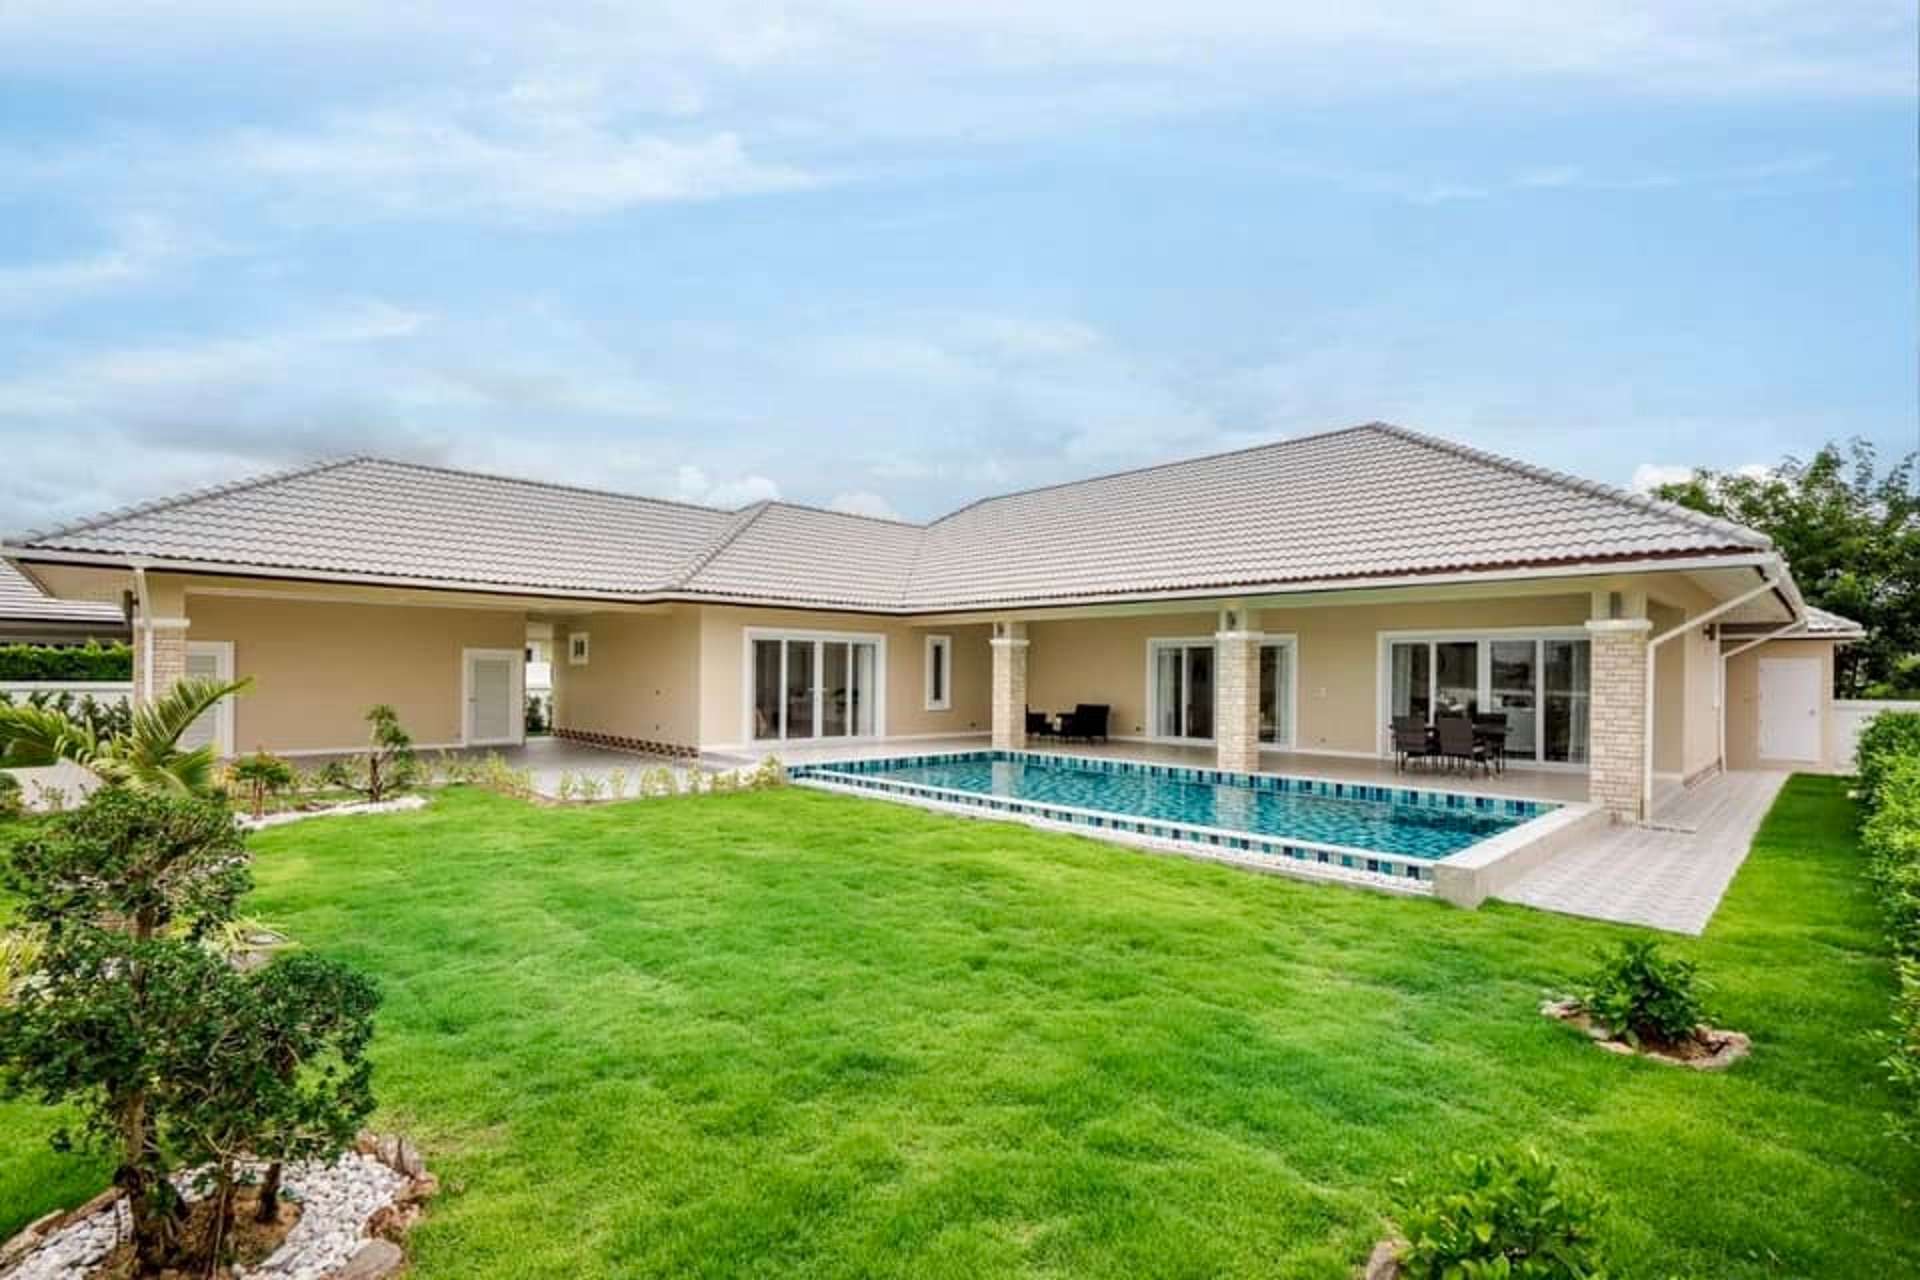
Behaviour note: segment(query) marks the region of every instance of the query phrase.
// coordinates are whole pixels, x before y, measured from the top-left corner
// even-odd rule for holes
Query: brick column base
[[[1611,812],[1617,821],[1635,822],[1643,817],[1645,749],[1649,727],[1646,722],[1646,666],[1650,619],[1590,620],[1586,625],[1591,640],[1591,664],[1589,774],[1590,802]]]
[[[1028,641],[1024,623],[996,623],[991,641],[993,660],[991,717],[993,747],[997,750],[1021,750],[1027,746],[1026,730]]]
[[[1234,772],[1257,772],[1260,766],[1259,715],[1261,636],[1255,632],[1218,632],[1215,637],[1215,695],[1214,722],[1218,769]]]

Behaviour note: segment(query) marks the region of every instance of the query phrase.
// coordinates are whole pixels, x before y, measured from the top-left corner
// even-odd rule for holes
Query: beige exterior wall
[[[553,656],[554,726],[557,731],[692,748],[699,744],[700,610],[689,607],[662,613],[601,613],[556,624]],[[571,661],[571,635],[582,632],[588,636],[588,660],[583,666]]]
[[[746,662],[746,636],[749,628],[876,635],[885,638],[885,728],[889,737],[920,737],[989,732],[991,723],[992,666],[987,625],[917,626],[895,618],[835,613],[717,607],[700,609],[699,711],[700,746],[711,748],[748,745]],[[949,710],[929,712],[924,705],[925,637],[931,633],[952,636],[952,687]]]
[[[189,620],[188,641],[231,641],[236,675],[255,679],[254,688],[235,702],[235,750],[244,753],[260,747],[279,752],[351,749],[365,743],[365,710],[377,703],[390,703],[419,745],[457,744],[463,729],[463,650],[467,648],[522,649],[525,639],[526,616],[521,612],[198,595],[188,590],[185,606]]]
[[[1472,630],[1512,627],[1581,627],[1587,616],[1590,601],[1584,595],[1298,609],[1262,608],[1259,629],[1268,636],[1293,636],[1297,666],[1296,750],[1376,755],[1385,718],[1379,704],[1379,640],[1382,632]],[[1217,614],[1205,612],[1030,623],[1029,699],[1035,710],[1062,711],[1079,702],[1106,702],[1113,707],[1111,722],[1116,737],[1147,737],[1148,639],[1198,638],[1211,643]]]
[[[1836,772],[1842,767],[1833,754],[1832,698],[1835,642],[1826,640],[1780,640],[1766,643],[1730,658],[1726,663],[1727,755],[1729,769],[1779,769]],[[1759,666],[1762,658],[1808,659],[1820,663],[1822,695],[1819,706],[1819,737],[1821,758],[1816,761],[1769,760],[1759,754]],[[1739,641],[1729,640],[1728,648],[1738,647]]]

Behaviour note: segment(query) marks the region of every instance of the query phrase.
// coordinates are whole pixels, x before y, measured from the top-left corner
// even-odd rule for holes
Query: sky
[[[1137,7],[1104,0],[891,0],[396,4],[0,0],[0,532],[14,532],[329,456],[369,453],[727,506],[770,497],[920,521],[1002,491],[1384,419],[1618,485],[1771,462],[1858,435],[1892,455],[1920,445],[1916,347],[1916,15],[1910,0],[1628,2],[1195,0]]]

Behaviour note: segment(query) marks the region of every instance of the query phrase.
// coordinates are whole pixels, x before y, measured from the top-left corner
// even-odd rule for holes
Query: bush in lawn
[[[1920,759],[1920,712],[1902,712],[1884,711],[1873,717],[1861,731],[1856,751],[1856,772],[1861,799],[1870,813],[1879,806],[1889,772],[1899,761]]]
[[[130,646],[120,642],[104,646],[91,642],[78,646],[0,645],[0,682],[123,682],[132,680],[132,655]]]
[[[24,811],[24,800],[20,783],[13,774],[0,770],[0,819],[18,817]]]
[[[316,957],[285,958],[244,976],[211,944],[234,919],[238,900],[251,884],[244,847],[224,800],[111,787],[98,790],[81,809],[56,817],[17,845],[7,866],[7,886],[21,896],[20,916],[40,932],[38,949],[0,1011],[0,1091],[72,1108],[83,1128],[55,1132],[56,1147],[87,1141],[115,1153],[114,1184],[127,1196],[139,1275],[177,1268],[208,1275],[228,1246],[237,1162],[250,1152],[274,1161],[295,1154],[324,1156],[339,1150],[369,1106],[363,1053],[371,1010],[371,990],[347,972]],[[212,1208],[193,1219],[171,1179],[179,1169],[211,1165]]]
[[[394,794],[406,791],[417,779],[418,767],[411,736],[400,724],[393,707],[380,703],[369,710],[365,718],[370,727],[367,753],[350,761],[334,761],[326,767],[326,780],[332,785],[359,793],[370,803],[378,803]]]
[[[1456,1158],[1457,1187],[1416,1203],[1402,1215],[1406,1241],[1397,1258],[1407,1280],[1475,1280],[1512,1277],[1539,1280],[1602,1280],[1606,1272],[1593,1229],[1603,1204],[1584,1188],[1569,1184],[1554,1164],[1532,1149],[1517,1155],[1463,1156]]]
[[[1887,1062],[1900,1100],[1895,1129],[1920,1143],[1920,756],[1906,755],[1889,760],[1879,774],[1876,801],[1862,829],[1862,844],[1868,856],[1868,868],[1886,919],[1898,985],[1894,1011],[1893,1050]]]
[[[232,780],[244,788],[249,798],[251,815],[257,819],[263,816],[267,799],[293,787],[297,778],[293,767],[281,758],[263,750],[257,750],[254,754],[236,761],[228,769]]]
[[[1625,940],[1615,952],[1605,957],[1580,998],[1586,1012],[1617,1037],[1633,1045],[1678,1045],[1693,1040],[1704,1017],[1701,1005],[1702,984],[1691,962],[1666,955],[1652,939],[1640,938]]]

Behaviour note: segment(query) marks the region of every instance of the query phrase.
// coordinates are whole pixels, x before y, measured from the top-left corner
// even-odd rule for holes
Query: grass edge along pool
[[[853,760],[795,766],[789,772],[796,782],[902,801],[976,816],[1002,816],[1135,843],[1166,845],[1239,864],[1357,882],[1409,892],[1432,892],[1436,866],[1496,839],[1506,843],[1527,824],[1567,808],[1553,802],[1271,774],[1243,774],[1203,768],[1035,752],[992,750]],[[1077,775],[1104,774],[1209,788],[1238,788],[1255,798],[1264,793],[1419,811],[1444,823],[1449,814],[1471,821],[1481,832],[1443,854],[1395,852],[1300,836],[1099,807],[1097,797],[1083,805],[1001,793],[990,786],[939,786],[899,774],[953,772],[955,767],[1005,763]]]

